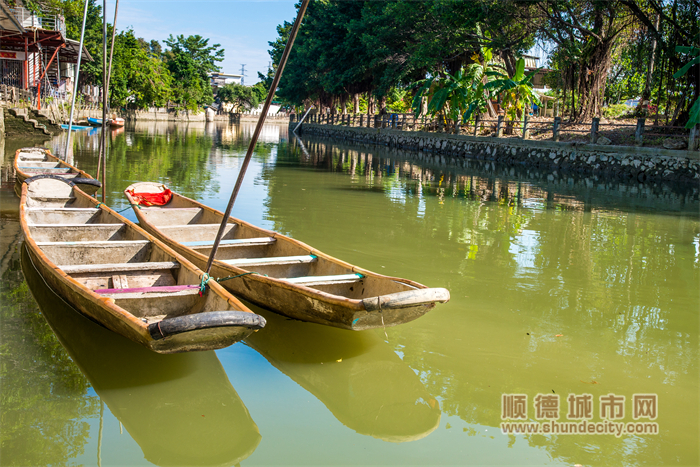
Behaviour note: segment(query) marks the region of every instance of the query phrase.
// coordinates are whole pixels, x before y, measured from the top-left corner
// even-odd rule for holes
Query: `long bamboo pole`
[[[109,63],[107,77],[107,88],[108,90],[110,85],[111,79],[111,75],[112,69],[113,57],[115,38],[116,26],[118,10],[119,0],[116,0],[114,19],[112,30],[111,42],[109,58]]]
[[[102,92],[103,96],[101,140],[101,154],[100,154],[102,162],[102,193],[101,200],[104,204],[106,195],[106,155],[107,151],[106,146],[106,129],[107,123],[106,118],[108,89],[107,86],[107,34],[106,11],[106,0],[103,0],[103,88]]]
[[[89,0],[85,0],[85,4],[84,11],[78,55],[76,75],[75,76],[74,91],[72,97],[71,111],[70,112],[68,134],[65,149],[64,159],[68,157],[68,151],[71,139],[74,110],[77,92],[78,92],[78,81],[80,70],[81,61],[84,44],[84,37],[88,8]]]
[[[290,35],[279,63],[272,83],[270,88],[250,143],[231,196],[225,212],[207,263],[206,273],[209,274],[217,251],[231,212],[251,158],[271,103],[273,97],[277,88],[298,31],[309,2],[309,0],[303,0],[299,9],[297,17],[290,32]]]

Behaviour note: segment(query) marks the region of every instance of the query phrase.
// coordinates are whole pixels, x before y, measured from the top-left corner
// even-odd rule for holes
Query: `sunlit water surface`
[[[26,142],[7,140],[2,164],[1,309],[1,465],[306,465],[699,465],[700,223],[697,187],[630,185],[505,168],[488,163],[454,161],[428,155],[307,138],[298,141],[283,125],[266,125],[232,215],[304,241],[329,254],[371,270],[449,289],[452,299],[416,321],[398,327],[356,333],[288,320],[264,311],[269,325],[248,341],[217,352],[158,356],[83,318],[50,291],[22,255],[17,199],[13,193],[12,157]],[[136,181],[157,181],[223,211],[252,133],[252,125],[140,123],[112,133],[107,172],[107,203],[135,221],[121,190]],[[528,395],[528,419],[535,420],[534,398],[540,393],[561,395],[560,421],[566,421],[568,394],[592,394],[598,422],[598,397],[609,394],[626,396],[625,422],[631,422],[633,394],[658,394],[658,435],[505,435],[500,431],[502,394]],[[78,133],[72,161],[91,174],[97,173],[97,134]],[[62,154],[65,134],[45,144]]]

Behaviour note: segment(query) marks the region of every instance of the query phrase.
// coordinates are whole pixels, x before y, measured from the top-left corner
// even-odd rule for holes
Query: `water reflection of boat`
[[[141,448],[147,460],[157,465],[234,465],[252,454],[261,440],[258,428],[227,377],[214,352],[209,352],[163,355],[154,353],[127,339],[109,331],[83,317],[46,286],[38,272],[31,265],[26,248],[22,247],[22,268],[28,284],[44,315],[60,341],[86,376],[97,393]]]
[[[247,338],[246,342],[268,360],[272,365],[319,399],[340,422],[359,433],[392,442],[404,442],[420,439],[428,435],[438,427],[441,413],[438,402],[430,395],[416,374],[374,332],[349,333],[344,330],[292,320],[253,306],[256,313],[263,315],[269,324],[264,333],[257,333]]]

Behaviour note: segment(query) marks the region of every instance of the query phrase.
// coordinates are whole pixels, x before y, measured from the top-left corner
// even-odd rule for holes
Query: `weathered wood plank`
[[[97,264],[75,265],[63,265],[58,267],[68,274],[73,274],[97,272],[112,272],[145,271],[178,269],[181,265],[177,262],[140,262],[136,263],[119,263]]]
[[[305,255],[301,256],[284,256],[276,257],[254,258],[245,258],[225,260],[220,261],[224,263],[235,266],[250,266],[273,265],[278,265],[301,264],[311,263],[317,260],[316,255]]]
[[[363,275],[356,273],[351,274],[318,276],[311,276],[291,278],[279,278],[281,279],[294,284],[309,286],[314,285],[320,285],[344,283],[349,283],[356,282],[363,279]]]
[[[266,245],[275,243],[276,239],[273,237],[260,237],[256,238],[236,239],[225,240],[221,240],[220,245],[239,246]],[[212,240],[210,241],[203,241],[183,242],[182,244],[186,246],[193,247],[204,247],[213,246],[214,241]]]

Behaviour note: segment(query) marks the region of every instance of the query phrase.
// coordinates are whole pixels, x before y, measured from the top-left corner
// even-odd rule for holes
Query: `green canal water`
[[[13,152],[27,143],[7,140],[2,165],[1,286],[1,465],[591,465],[595,466],[700,465],[700,358],[700,207],[697,188],[626,184],[500,167],[489,162],[452,161],[429,155],[308,138],[297,140],[284,125],[266,125],[233,215],[302,240],[327,253],[370,270],[450,289],[452,299],[414,322],[384,330],[352,332],[289,320],[256,308],[268,318],[268,326],[247,341],[219,351],[166,356],[154,354],[83,318],[50,291],[23,257],[12,167]],[[223,210],[253,129],[252,125],[141,123],[113,134],[107,170],[107,203],[118,210],[128,208],[121,191],[134,181],[162,181],[179,192]],[[538,395],[559,396],[559,423],[569,422],[568,395],[592,396],[592,422],[600,421],[601,396],[625,396],[622,423],[632,423],[635,394],[656,394],[658,434],[502,434],[503,395],[527,395],[527,421],[539,422],[535,402]],[[97,135],[77,134],[73,162],[91,174],[97,172]],[[62,136],[45,144],[62,154]]]

